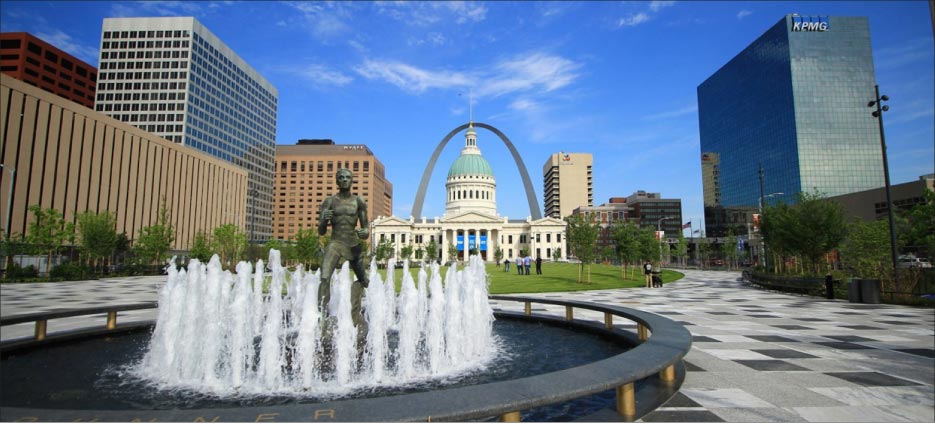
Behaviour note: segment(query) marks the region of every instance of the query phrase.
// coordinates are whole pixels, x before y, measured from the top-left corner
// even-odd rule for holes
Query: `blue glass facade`
[[[707,235],[718,237],[725,236],[730,228],[736,234],[743,234],[760,202],[759,168],[763,168],[763,196],[779,192],[768,200],[794,203],[798,192],[818,192],[829,197],[883,186],[882,162],[877,121],[870,114],[866,103],[874,97],[874,74],[868,22],[865,17],[831,17],[811,18],[787,15],[698,87],[700,137],[705,185],[705,216]],[[817,24],[802,25],[803,21]]]

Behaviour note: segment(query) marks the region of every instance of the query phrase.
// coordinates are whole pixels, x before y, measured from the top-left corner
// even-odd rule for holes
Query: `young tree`
[[[935,259],[935,192],[927,189],[924,194],[925,203],[914,206],[911,210],[900,212],[897,228],[898,242],[917,254],[917,256]]]
[[[388,260],[393,257],[395,246],[393,242],[388,239],[384,238],[376,245],[375,256],[377,262],[384,262],[384,267],[388,266]]]
[[[207,263],[213,254],[211,245],[212,245],[209,235],[202,231],[200,231],[195,234],[189,253],[189,257],[197,259],[203,263]]]
[[[502,248],[498,246],[496,250],[494,252],[494,257],[496,264],[497,267],[499,267],[504,255],[503,249]]]
[[[559,261],[562,257],[562,251],[560,247],[558,248],[557,248],[553,251],[552,256],[554,261]]]
[[[240,228],[233,224],[224,224],[214,229],[213,236],[213,244],[218,254],[220,255],[222,264],[226,263],[229,269],[233,269],[233,264],[240,260],[243,255],[247,242],[247,238],[244,232]]]
[[[126,260],[127,256],[131,251],[131,242],[126,232],[123,232],[117,235],[113,252],[113,257],[112,261],[116,264],[123,264]]]
[[[696,241],[696,246],[698,258],[701,264],[701,268],[704,269],[707,265],[712,249],[712,247],[705,235],[704,229],[699,232],[700,237]]]
[[[890,245],[888,220],[879,220],[866,223],[857,220],[851,224],[847,241],[843,245],[841,250],[842,262],[850,274],[856,277],[886,281],[891,281],[893,276]]]
[[[43,209],[40,205],[32,205],[28,209],[35,217],[34,221],[29,224],[26,239],[27,243],[32,244],[35,249],[46,254],[48,259],[48,266],[47,273],[52,267],[52,256],[61,249],[66,240],[73,237],[74,233],[74,223],[65,223],[62,214],[54,208]]]
[[[77,228],[79,247],[88,265],[100,266],[104,259],[112,255],[116,246],[118,237],[115,230],[116,222],[114,215],[108,211],[97,213],[88,211],[77,214]]]
[[[425,250],[426,254],[426,259],[429,261],[435,261],[438,257],[438,245],[433,237],[426,246]]]
[[[739,242],[739,238],[734,234],[732,229],[728,229],[728,234],[726,242],[722,243],[719,250],[721,255],[725,260],[725,261],[729,271],[738,256],[738,251],[737,246]]]
[[[309,271],[318,269],[320,266],[320,254],[321,250],[320,239],[315,228],[306,229],[300,228],[296,235],[296,239],[294,245],[295,257],[298,262],[306,267]]]
[[[639,255],[640,245],[639,240],[640,230],[633,222],[627,221],[623,223],[615,225],[612,230],[612,235],[615,243],[616,255],[620,258],[623,265],[622,271],[624,279],[630,278],[627,274],[627,270],[632,270],[631,265],[639,262],[640,253]]]
[[[449,261],[457,261],[458,259],[458,255],[459,251],[453,243],[449,241],[448,246],[447,248],[448,252]]]
[[[166,254],[171,248],[174,241],[174,230],[170,223],[170,213],[163,200],[159,213],[156,224],[139,229],[139,235],[135,243],[135,248],[141,258],[143,258],[151,265],[158,264],[163,260],[167,258]]]
[[[595,259],[597,255],[595,247],[599,229],[599,224],[589,222],[586,218],[580,215],[572,215],[566,218],[567,225],[566,238],[570,251],[576,258],[580,260],[578,283],[583,283],[583,274],[587,266],[587,283],[590,284],[590,265]]]
[[[678,236],[678,241],[676,245],[675,252],[681,266],[685,266],[688,254],[688,243],[681,231]]]
[[[799,194],[798,203],[794,206],[797,236],[793,241],[793,250],[802,255],[810,266],[810,271],[818,274],[822,273],[821,264],[827,254],[841,245],[847,236],[847,226],[844,209],[839,203],[823,198],[819,193],[809,194],[804,192]]]
[[[400,249],[400,256],[401,260],[406,261],[404,260],[409,260],[413,253],[414,249],[411,243],[410,243]]]

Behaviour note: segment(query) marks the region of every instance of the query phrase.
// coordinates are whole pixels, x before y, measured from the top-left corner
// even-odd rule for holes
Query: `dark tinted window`
[[[9,39],[5,40],[0,40],[0,48],[5,49],[19,49],[21,46],[21,40],[15,39]]]

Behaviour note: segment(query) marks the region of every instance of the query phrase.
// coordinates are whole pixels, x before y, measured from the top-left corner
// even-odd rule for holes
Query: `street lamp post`
[[[894,221],[894,215],[891,197],[890,181],[888,169],[888,163],[883,124],[883,113],[889,110],[888,105],[882,105],[882,102],[889,100],[888,96],[879,94],[879,87],[875,84],[875,100],[870,101],[867,106],[877,108],[870,114],[878,119],[883,165],[883,169],[885,180],[885,189],[890,233],[891,253],[891,258],[894,271],[894,280],[897,284],[899,280],[897,242]]]
[[[782,192],[776,192],[763,196],[762,191],[761,192],[761,198],[759,207],[760,219],[762,220],[763,213],[764,209],[764,201],[775,196],[779,196],[785,194]],[[762,238],[762,232],[760,237],[762,244],[764,260],[764,266],[767,272],[769,271],[769,260],[765,238]],[[762,167],[760,171],[761,173],[761,191],[762,189]]]
[[[662,221],[674,218],[675,217],[669,216],[661,218],[657,221],[657,230],[658,232],[662,232],[661,227],[661,223]],[[662,247],[664,235],[664,232],[660,237],[659,252],[660,250],[660,265],[661,265],[663,261],[662,254]]]

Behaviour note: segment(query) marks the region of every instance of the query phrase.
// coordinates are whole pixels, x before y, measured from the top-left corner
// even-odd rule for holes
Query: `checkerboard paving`
[[[687,270],[685,278],[660,288],[592,291],[548,294],[540,296],[613,304],[660,314],[683,324],[693,335],[693,345],[685,360],[687,375],[679,393],[659,408],[640,419],[647,422],[935,422],[935,314],[933,309],[890,305],[855,304],[844,301],[765,291],[744,285],[738,272]],[[524,304],[513,302],[496,302],[495,308],[520,311]],[[602,321],[602,314],[580,313],[576,310],[575,318]],[[553,314],[564,317],[564,307],[535,305]]]
[[[738,272],[687,270],[683,279],[660,288],[644,288],[539,294],[535,296],[620,305],[663,315],[686,326],[693,336],[693,347],[684,359],[687,375],[679,393],[640,421],[655,422],[935,422],[935,311],[931,308],[863,304],[765,291],[741,284]],[[129,277],[81,282],[0,285],[0,312],[3,316],[60,309],[154,301],[165,277]],[[104,316],[49,322],[49,332],[93,323],[102,326]],[[3,327],[0,340],[32,336],[32,325]],[[155,318],[153,310],[121,314],[117,320],[121,322]],[[496,310],[522,311],[524,304],[518,302],[492,301]],[[539,304],[532,310],[564,317],[565,307]],[[603,314],[576,310],[575,318],[603,322]],[[617,326],[635,331],[635,323],[614,321]]]

